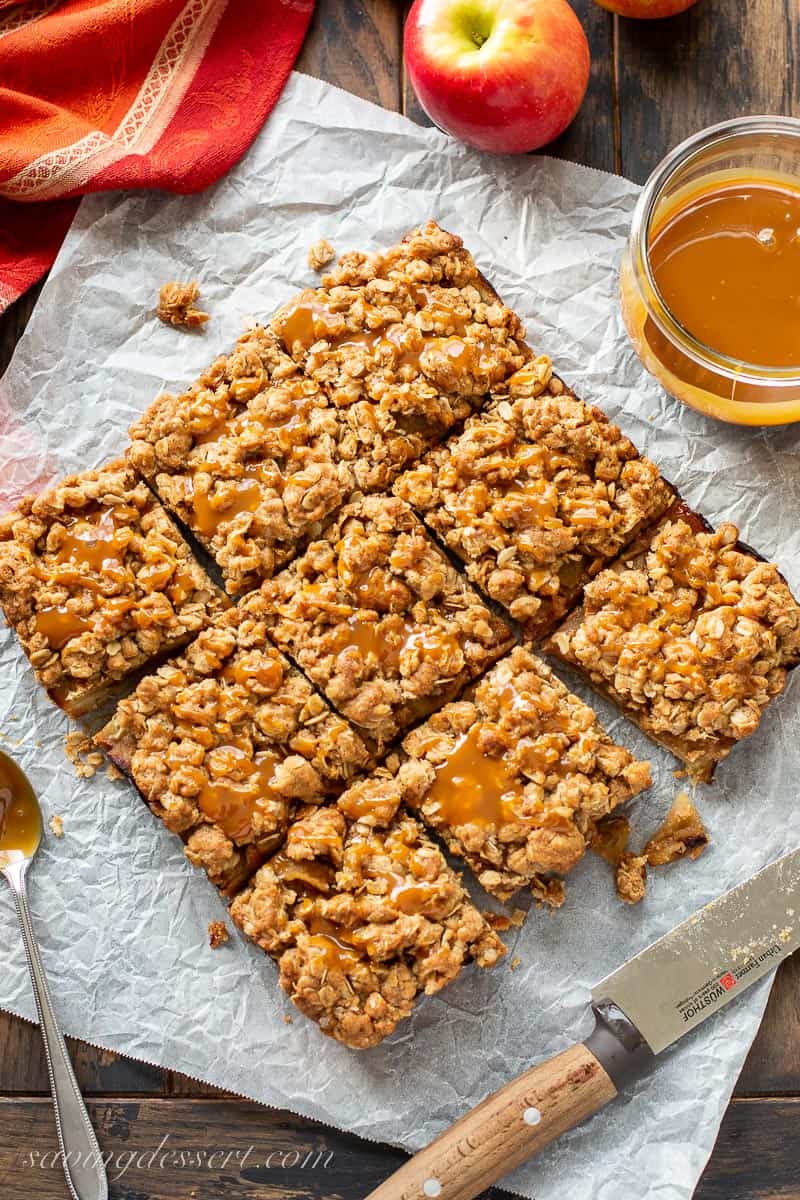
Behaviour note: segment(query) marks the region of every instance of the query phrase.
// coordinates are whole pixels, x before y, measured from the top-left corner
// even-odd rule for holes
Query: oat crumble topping
[[[156,312],[162,322],[180,328],[201,328],[209,319],[209,314],[198,309],[195,303],[199,299],[200,290],[198,284],[194,281],[184,284],[172,281],[162,285],[159,294],[159,302]]]
[[[644,897],[646,889],[647,873],[647,859],[645,855],[638,856],[627,851],[622,856],[616,867],[615,873],[616,891],[620,900],[631,905],[639,903]]]
[[[102,753],[96,750],[92,737],[80,730],[68,732],[64,738],[64,749],[66,756],[75,769],[75,774],[80,778],[92,778],[99,767],[103,765],[104,758]]]
[[[270,611],[269,634],[350,721],[380,748],[389,743],[401,730],[449,698],[499,656],[510,643],[510,632],[444,558],[409,507],[395,496],[371,496],[344,508],[323,539],[315,542],[283,572],[263,585],[260,593]]]
[[[653,463],[639,455],[632,443],[598,410],[580,401],[553,375],[550,360],[542,356],[528,363],[505,383],[509,395],[466,423],[465,430],[445,445],[435,448],[396,482],[394,490],[421,514],[426,522],[464,563],[468,577],[508,610],[534,642],[551,631],[556,621],[575,603],[582,586],[628,544],[643,526],[655,520],[669,505],[673,493]]]
[[[303,813],[290,828],[283,850],[259,870],[245,889],[233,901],[230,914],[242,930],[278,962],[281,985],[300,1010],[318,1023],[323,1032],[356,1049],[376,1045],[410,1014],[418,995],[438,992],[472,959],[484,968],[494,966],[506,949],[471,902],[459,879],[415,819],[391,807],[361,819],[351,819],[337,804]]]
[[[224,922],[220,920],[210,922],[208,926],[209,944],[212,949],[217,949],[226,943],[230,940],[230,934]]]
[[[336,253],[334,248],[330,242],[326,239],[322,238],[310,246],[308,252],[307,259],[309,267],[315,271],[320,271],[334,260]]]
[[[200,630],[227,602],[194,559],[182,536],[148,489],[122,459],[97,470],[69,477],[39,496],[26,498],[14,512],[0,516],[0,602],[39,679],[54,701],[75,715],[94,705],[112,684],[167,650],[177,648]]]
[[[644,552],[605,571],[586,586],[582,607],[551,640],[551,649],[582,669],[593,683],[611,695],[642,729],[676,753],[698,778],[709,779],[717,762],[726,756],[737,742],[754,732],[769,701],[784,689],[787,669],[800,659],[800,608],[774,565],[757,559],[739,546],[736,526],[725,523],[715,532],[700,531],[681,518],[666,520],[656,531]]]
[[[300,805],[323,803],[347,785],[356,773],[371,766],[370,754],[357,734],[340,718],[267,640],[262,602],[256,592],[245,607],[231,608],[193,642],[184,655],[142,680],[133,694],[119,704],[112,720],[95,738],[114,762],[130,777],[150,807],[171,831],[182,835],[189,861],[204,868],[213,882],[226,891],[240,885],[282,841],[294,810]]]
[[[599,820],[651,784],[649,764],[636,761],[601,729],[591,709],[566,689],[541,660],[518,646],[460,700],[446,705],[404,738],[401,755],[392,756],[365,781],[354,784],[340,799],[340,807],[352,815],[375,812],[402,801],[442,837],[451,852],[465,859],[486,891],[504,901],[525,885],[531,887],[539,902],[558,907],[563,901],[563,885],[549,876],[567,874],[583,855]]]

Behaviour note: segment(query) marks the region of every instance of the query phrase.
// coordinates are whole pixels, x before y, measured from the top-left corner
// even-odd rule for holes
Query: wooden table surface
[[[196,1083],[178,1073],[155,1069],[75,1041],[70,1048],[103,1148],[113,1156],[110,1177],[112,1200],[312,1200],[360,1200],[402,1160],[401,1154],[284,1113],[275,1112]],[[578,120],[549,152],[642,181],[669,147],[704,125],[742,114],[767,112],[800,115],[800,11],[797,0],[703,0],[683,16],[655,23],[616,20],[589,0],[572,0],[591,42],[593,61],[590,88]],[[763,1025],[738,1084],[713,1155],[697,1191],[695,1200],[800,1200],[800,1164],[796,1122],[800,1120],[800,957],[782,966]],[[426,120],[407,84],[401,63],[403,4],[385,0],[320,0],[298,67],[421,122]],[[39,1033],[35,1027],[0,1013],[0,1197],[4,1200],[61,1200],[68,1195],[60,1168],[52,1163],[57,1147]],[[4,368],[35,303],[37,288],[0,319],[0,371]],[[493,1188],[493,1200],[505,1194]]]

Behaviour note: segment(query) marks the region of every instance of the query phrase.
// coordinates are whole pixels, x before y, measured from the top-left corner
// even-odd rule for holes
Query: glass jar
[[[703,187],[757,180],[800,192],[800,119],[756,116],[724,122],[699,132],[676,147],[656,168],[642,191],[633,216],[631,232],[621,266],[620,287],[623,318],[637,354],[648,371],[674,396],[704,413],[729,422],[747,425],[771,425],[800,421],[800,368],[770,368],[742,361],[717,352],[692,336],[671,313],[658,291],[651,268],[648,251],[652,232]]]

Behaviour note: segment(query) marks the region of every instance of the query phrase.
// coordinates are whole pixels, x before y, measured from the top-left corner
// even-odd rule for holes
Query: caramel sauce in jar
[[[672,395],[704,413],[729,422],[748,425],[774,425],[800,420],[800,121],[775,116],[734,119],[698,133],[671,152],[653,172],[637,204],[620,274],[621,311],[631,340],[644,366]]]
[[[800,367],[800,193],[760,179],[707,185],[655,225],[649,240],[650,266],[661,297],[680,324],[699,341],[725,355],[765,367]]]
[[[40,810],[31,786],[24,773],[8,756],[0,751],[0,868],[33,855],[40,841],[42,829]]]

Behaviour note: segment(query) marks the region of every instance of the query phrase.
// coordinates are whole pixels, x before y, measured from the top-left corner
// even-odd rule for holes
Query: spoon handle
[[[100,1149],[76,1080],[65,1042],[56,1020],[27,900],[24,871],[16,872],[8,868],[5,873],[13,891],[27,956],[32,984],[43,1040],[55,1112],[55,1119],[65,1175],[73,1200],[107,1200],[108,1190],[106,1173]]]

